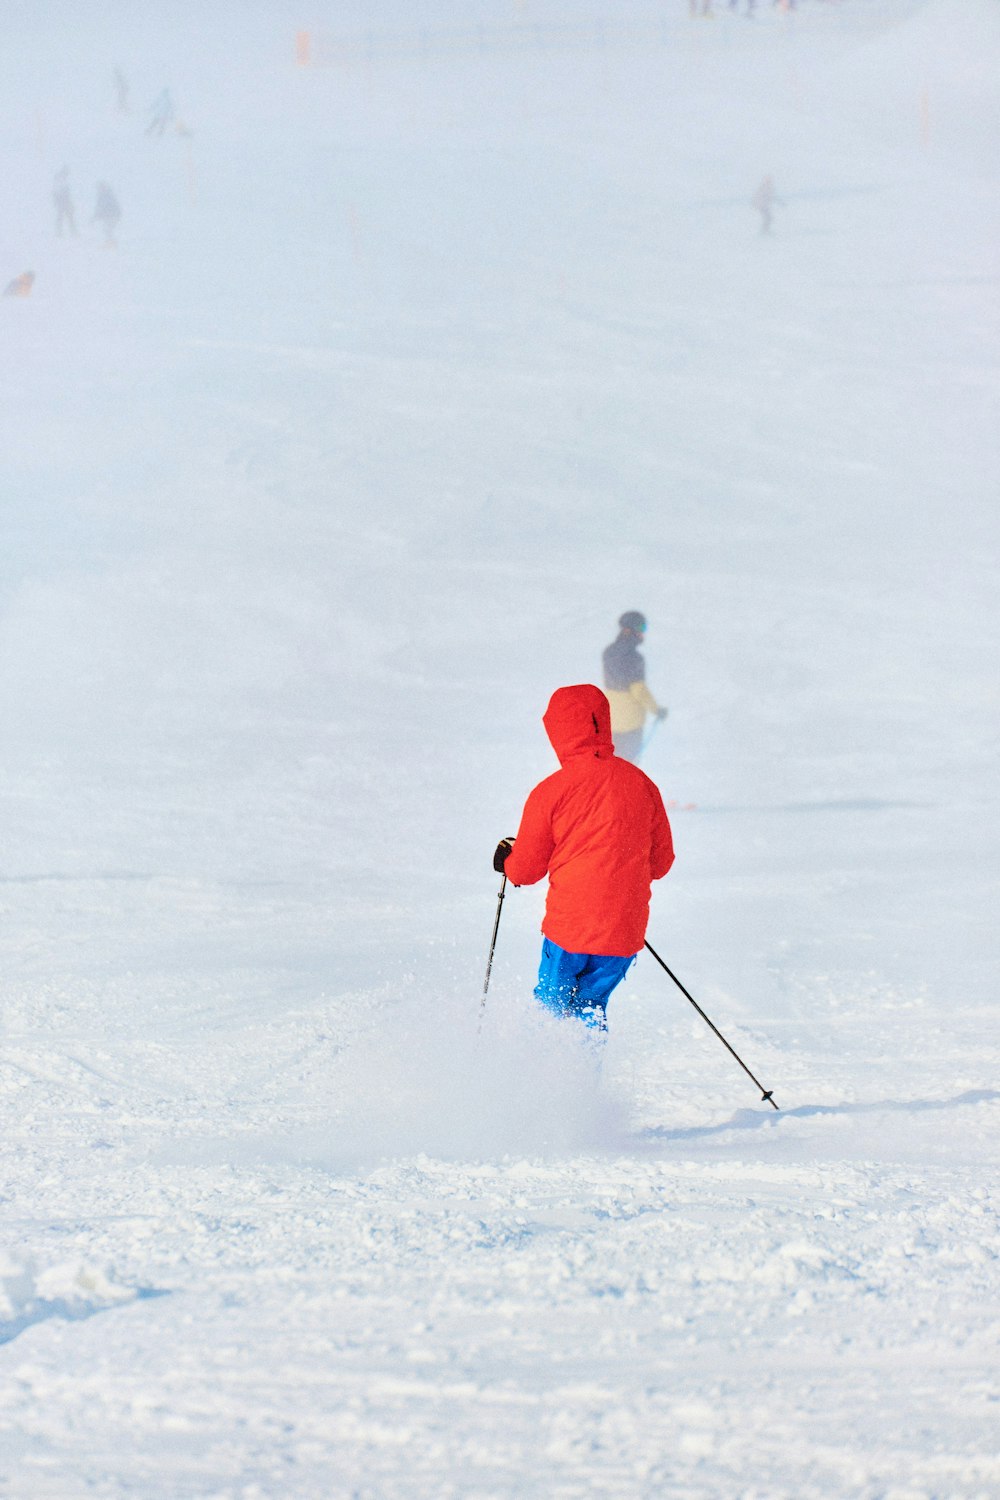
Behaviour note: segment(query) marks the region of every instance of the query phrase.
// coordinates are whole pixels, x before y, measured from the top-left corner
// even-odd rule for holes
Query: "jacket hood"
[[[542,722],[561,765],[573,757],[586,755],[606,759],[613,755],[609,703],[604,693],[594,685],[584,684],[559,688],[552,696]]]

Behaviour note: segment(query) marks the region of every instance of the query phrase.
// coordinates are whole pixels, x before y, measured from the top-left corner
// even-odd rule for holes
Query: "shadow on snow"
[[[692,1140],[723,1134],[733,1130],[746,1130],[775,1127],[788,1119],[884,1113],[888,1112],[913,1113],[945,1110],[1000,1100],[1000,1090],[981,1089],[968,1091],[951,1099],[898,1101],[890,1100],[829,1105],[806,1105],[777,1112],[745,1108],[739,1110],[727,1121],[720,1124],[672,1129],[657,1127],[642,1132],[641,1139],[646,1142]]]
[[[11,1342],[28,1328],[51,1319],[73,1322],[84,1321],[96,1315],[130,1305],[137,1301],[143,1301],[170,1295],[169,1291],[152,1288],[139,1288],[134,1295],[124,1300],[83,1305],[63,1299],[43,1299],[32,1303],[17,1316],[8,1320],[0,1320],[0,1347]]]

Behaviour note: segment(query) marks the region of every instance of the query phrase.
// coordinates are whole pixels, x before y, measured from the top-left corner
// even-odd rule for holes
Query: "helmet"
[[[638,632],[644,632],[647,628],[647,622],[645,617],[641,612],[632,610],[623,613],[618,622],[621,627]]]

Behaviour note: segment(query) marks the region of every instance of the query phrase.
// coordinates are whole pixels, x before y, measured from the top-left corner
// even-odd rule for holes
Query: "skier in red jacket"
[[[557,689],[542,720],[562,768],[544,780],[529,795],[516,839],[499,842],[493,864],[516,886],[534,884],[548,874],[549,886],[542,929],[544,941],[535,998],[561,1016],[576,1016],[593,1028],[606,1031],[606,1003],[644,945],[652,881],[664,877],[674,861],[671,831],[658,788],[637,766],[614,755],[608,699],[595,685],[578,685]]]

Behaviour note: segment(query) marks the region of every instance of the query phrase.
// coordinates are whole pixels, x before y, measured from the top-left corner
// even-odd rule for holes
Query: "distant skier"
[[[645,940],[652,881],[664,877],[675,861],[671,832],[658,788],[643,772],[614,753],[607,697],[594,685],[561,687],[552,696],[542,722],[562,767],[535,787],[527,799],[516,839],[502,839],[494,853],[494,865],[514,886],[531,885],[549,875],[542,953],[535,998],[558,1016],[576,1018],[600,1032],[607,1031],[606,1006],[611,993],[624,978]]]
[[[69,166],[63,166],[55,175],[53,183],[53,201],[56,211],[56,235],[62,237],[64,225],[73,237],[77,232],[72,194],[69,182]]]
[[[97,184],[96,193],[96,202],[93,221],[101,224],[105,233],[105,248],[114,248],[117,244],[115,233],[123,212],[114,193],[108,184],[102,181]]]
[[[144,134],[162,136],[175,113],[171,94],[169,88],[164,88],[154,101],[151,107],[151,120]]]
[[[668,711],[657,703],[645,682],[645,662],[639,650],[647,629],[647,619],[638,611],[627,611],[619,619],[619,635],[603,652],[604,685],[610,706],[612,735],[617,756],[635,762],[641,752],[646,716],[652,715],[659,720],[666,718]]]
[[[17,297],[22,298],[30,296],[35,279],[35,274],[31,271],[26,271],[13,278],[5,287],[3,295],[7,297]]]
[[[759,213],[761,217],[761,233],[768,236],[772,232],[773,212],[774,206],[782,202],[776,195],[774,179],[769,173],[762,180],[752,200],[752,205]]]

